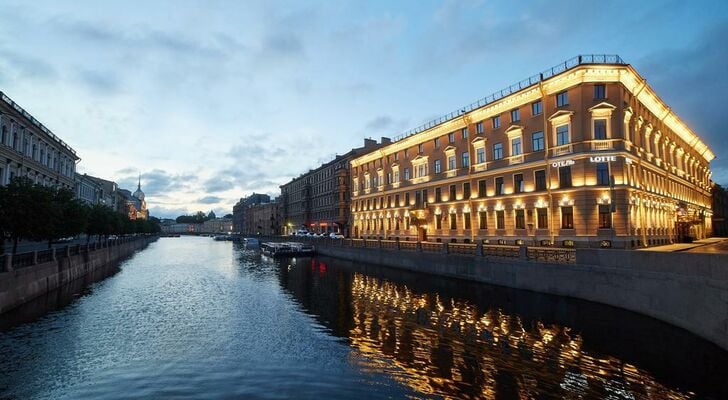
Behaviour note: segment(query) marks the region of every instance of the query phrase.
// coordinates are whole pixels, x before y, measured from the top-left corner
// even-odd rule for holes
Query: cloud
[[[170,173],[164,170],[158,169],[153,170],[141,174],[142,189],[147,197],[152,197],[160,195],[164,195],[168,193],[194,187],[198,180],[197,176],[190,174],[184,174]],[[136,187],[138,182],[138,176],[133,175],[122,178],[118,180],[119,187],[131,190],[133,191]],[[127,171],[133,168],[125,168],[121,171]]]
[[[385,115],[379,116],[367,122],[366,126],[366,130],[382,131],[391,127],[393,123],[393,119],[390,116]]]
[[[214,196],[206,196],[198,199],[197,198],[197,202],[203,204],[215,204],[219,203],[224,200],[220,197]]]
[[[7,78],[5,79],[24,79],[50,81],[54,80],[58,77],[58,73],[55,68],[45,61],[39,58],[21,53],[0,48],[0,69]]]
[[[113,72],[109,71],[103,72],[80,68],[76,73],[77,78],[79,81],[90,89],[100,94],[111,94],[117,92],[120,87],[120,82]]]

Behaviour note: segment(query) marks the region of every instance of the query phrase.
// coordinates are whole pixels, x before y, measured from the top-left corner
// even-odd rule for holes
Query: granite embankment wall
[[[0,303],[0,314],[8,311],[86,275],[98,269],[120,261],[154,241],[157,237],[134,237],[87,245],[68,246],[64,248],[14,255],[5,255],[0,258]]]
[[[523,248],[496,252],[492,249],[473,248],[473,254],[453,254],[444,243],[439,246],[445,250],[426,251],[424,243],[409,249],[377,247],[366,242],[361,244],[348,240],[344,241],[321,241],[317,247],[319,254],[365,263],[369,263],[437,275],[478,281],[490,284],[578,298],[614,306],[647,315],[685,329],[728,350],[728,256],[716,254],[670,253],[643,251],[604,249],[576,249],[572,255],[561,258],[554,249],[553,259],[549,260],[548,250],[539,251]],[[500,252],[500,256],[489,256]]]

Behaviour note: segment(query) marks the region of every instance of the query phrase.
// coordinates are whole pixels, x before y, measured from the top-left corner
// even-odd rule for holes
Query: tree
[[[227,219],[232,219],[234,217],[233,214],[229,214],[231,213],[224,215],[224,218]]]
[[[13,254],[17,251],[18,240],[26,240],[45,241],[52,234],[51,221],[53,221],[53,212],[52,201],[54,194],[53,190],[42,186],[33,184],[31,180],[25,177],[15,177],[6,187],[0,187],[0,224],[10,237],[13,242]]]
[[[69,190],[65,189],[61,189],[53,192],[53,196],[50,205],[49,221],[47,223],[47,235],[48,247],[50,248],[53,240],[56,239],[75,236],[85,231],[87,226],[88,218],[88,209],[80,200],[74,199],[74,194]]]

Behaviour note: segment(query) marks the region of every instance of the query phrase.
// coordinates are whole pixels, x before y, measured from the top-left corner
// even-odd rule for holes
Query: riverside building
[[[715,155],[659,97],[634,68],[617,56],[579,56],[414,130],[385,147],[352,160],[352,220],[354,237],[415,240],[482,243],[632,248],[702,238],[711,233],[711,172],[708,165]]]
[[[75,190],[75,177],[76,163],[79,159],[74,150],[54,134],[34,117],[2,92],[0,92],[0,185],[5,185],[15,177],[26,177],[35,183],[60,188]]]

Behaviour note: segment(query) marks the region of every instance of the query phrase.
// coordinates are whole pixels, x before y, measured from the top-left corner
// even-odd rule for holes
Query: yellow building
[[[708,165],[715,155],[657,95],[634,69],[617,56],[579,56],[405,134],[388,146],[351,160],[353,237],[470,242],[480,240],[492,244],[553,244],[561,246],[632,248],[706,237],[711,232],[711,173]]]

